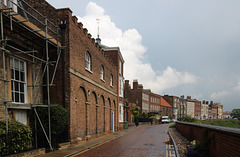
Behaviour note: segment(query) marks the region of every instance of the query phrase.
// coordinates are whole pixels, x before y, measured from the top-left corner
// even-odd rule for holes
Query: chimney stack
[[[133,89],[138,89],[138,80],[133,80]]]

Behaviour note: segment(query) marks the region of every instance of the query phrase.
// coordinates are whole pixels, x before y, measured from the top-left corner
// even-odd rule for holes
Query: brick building
[[[208,116],[210,116],[207,118],[212,119],[217,119],[218,110],[216,105],[213,104],[213,101],[211,101],[209,105],[209,112]]]
[[[159,121],[161,117],[161,96],[157,94],[151,92],[149,95],[149,110],[151,114],[152,112],[155,116],[155,121]]]
[[[54,76],[49,77],[49,53],[55,54],[56,58],[59,56],[61,43],[57,40],[59,27],[55,25],[47,18],[46,18],[24,1],[20,3],[16,0],[12,1],[3,1],[1,4],[2,10],[1,8],[2,17],[1,28],[0,71],[0,120],[4,120],[11,119],[19,121],[25,124],[29,124],[28,113],[31,107],[35,107],[42,103],[49,98],[48,94],[49,90],[47,90],[50,85],[50,79],[54,79]],[[57,66],[52,62],[51,65],[53,69]],[[56,61],[55,59],[50,61]]]
[[[149,111],[155,113],[159,113],[160,111],[160,107],[161,109],[160,104],[161,106],[161,102],[160,99],[161,101],[161,96],[157,94],[151,92],[149,95],[149,104],[150,102],[149,107]]]
[[[175,96],[164,95],[163,98],[172,106],[173,110],[173,118],[176,119],[177,119],[177,118],[179,115],[180,102],[179,97]]]
[[[118,96],[118,100],[119,104],[118,103],[119,109],[119,126],[120,131],[123,127],[124,117],[124,109],[125,111],[124,104],[124,87],[123,89],[124,83],[124,78],[123,74],[124,70],[124,60],[119,48],[120,47],[107,47],[103,48],[104,53],[108,58],[109,61],[116,67],[117,67],[117,71],[118,77],[116,77],[118,83],[116,87],[117,87]],[[110,79],[110,80],[114,78],[113,77],[111,74]]]
[[[125,80],[124,97],[128,102],[129,103],[134,103],[141,108],[140,114],[141,113],[148,113],[149,111],[149,103],[150,105],[149,98],[149,94],[152,92],[148,89],[143,89],[143,85],[142,84],[138,84],[138,81],[136,80],[133,81],[133,86],[132,90],[131,87],[129,83],[129,80]]]
[[[119,76],[118,65],[113,58],[118,58],[122,56],[114,56],[119,55],[120,51],[116,48],[112,51],[118,51],[113,55],[109,52],[103,50],[103,47],[96,42],[87,29],[83,27],[82,23],[79,23],[77,17],[72,15],[72,11],[68,8],[60,9],[56,9],[45,1],[43,0],[28,0],[33,7],[39,9],[39,12],[53,20],[61,29],[61,43],[65,48],[62,53],[56,75],[59,77],[52,83],[56,86],[51,87],[51,100],[62,105],[70,111],[69,141],[73,142],[86,139],[108,133],[116,131],[119,129]],[[52,58],[56,57],[55,53],[50,53]]]
[[[160,100],[161,112],[161,116],[167,116],[172,117],[173,115],[172,107],[162,96]]]
[[[187,114],[187,102],[185,98],[184,100],[184,95],[182,95],[181,97],[180,95],[179,101],[180,101],[179,116],[180,118],[186,116]]]
[[[194,111],[194,118],[196,119],[200,119],[201,117],[201,101],[195,101],[194,104],[195,102]]]

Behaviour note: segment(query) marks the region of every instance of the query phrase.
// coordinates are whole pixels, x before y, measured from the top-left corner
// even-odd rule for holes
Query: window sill
[[[92,74],[93,72],[90,70],[86,68],[85,69],[85,70]]]
[[[100,80],[105,83],[105,80],[101,79]]]
[[[111,85],[110,86],[111,88],[115,88]]]

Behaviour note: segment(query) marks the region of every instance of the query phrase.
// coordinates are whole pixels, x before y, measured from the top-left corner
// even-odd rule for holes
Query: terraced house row
[[[191,118],[195,118],[200,120],[215,119],[223,119],[223,106],[219,103],[215,103],[203,100],[202,102],[196,99],[192,99],[190,95],[185,98],[184,99],[184,95],[179,97],[177,96],[172,96],[166,95],[162,96],[158,94],[154,93],[149,89],[144,89],[142,84],[138,84],[138,80],[133,80],[133,87],[132,89],[128,79],[125,82],[125,100],[130,108],[133,108],[133,106],[139,106],[141,110],[140,109],[140,113],[150,113],[155,114],[156,120],[160,120],[162,116],[169,116],[169,118],[177,119],[186,116],[190,116]],[[130,117],[126,116],[125,121],[131,122]],[[129,110],[126,109],[126,115],[128,115]]]

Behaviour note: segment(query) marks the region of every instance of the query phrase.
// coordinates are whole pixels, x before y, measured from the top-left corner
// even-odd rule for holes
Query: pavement
[[[92,139],[88,141],[81,142],[80,144],[76,145],[72,145],[65,149],[61,150],[54,151],[40,156],[38,157],[65,157],[72,156],[77,153],[82,152],[102,144],[113,140],[124,135],[129,133],[137,128],[136,126],[132,126],[125,130],[120,131],[109,134],[96,138]]]

